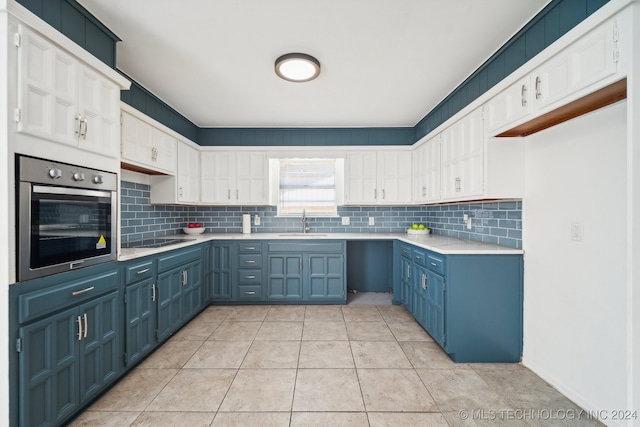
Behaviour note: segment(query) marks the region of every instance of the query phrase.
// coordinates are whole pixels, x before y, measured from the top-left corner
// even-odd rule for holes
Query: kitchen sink
[[[327,236],[327,234],[319,233],[280,233],[277,235],[284,237],[318,237]]]

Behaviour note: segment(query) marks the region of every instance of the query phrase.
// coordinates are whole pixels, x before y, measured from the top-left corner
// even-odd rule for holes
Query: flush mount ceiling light
[[[280,56],[275,62],[275,71],[278,76],[285,80],[293,82],[306,82],[315,79],[320,73],[320,64],[317,59],[309,55],[301,53],[290,53]]]

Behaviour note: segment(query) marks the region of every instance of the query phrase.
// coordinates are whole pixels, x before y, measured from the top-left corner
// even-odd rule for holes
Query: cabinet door
[[[137,362],[155,346],[155,335],[156,323],[155,310],[156,304],[154,299],[155,295],[154,282],[154,278],[150,278],[126,287],[125,291],[126,311],[126,364],[130,365]]]
[[[83,338],[79,341],[80,347],[79,359],[80,375],[80,394],[81,402],[85,402],[93,397],[107,384],[117,377],[122,357],[119,342],[118,326],[120,322],[120,302],[118,298],[119,293],[115,291],[81,306],[80,311],[83,323]]]
[[[202,263],[198,261],[183,267],[184,274],[184,278],[182,290],[182,299],[183,303],[182,312],[182,321],[186,320],[199,311],[202,307],[203,298],[202,293],[203,289],[202,284]]]
[[[270,254],[268,257],[268,263],[269,273],[268,271],[267,296],[268,299],[290,300],[298,300],[303,298],[303,254],[280,254],[276,255]]]
[[[152,166],[157,169],[171,173],[175,173],[177,166],[177,140],[168,134],[156,128],[152,128],[151,133],[151,156]]]
[[[411,282],[411,308],[410,310],[415,319],[426,328],[426,279],[426,268],[414,263],[414,276]]]
[[[19,329],[19,336],[23,344],[19,357],[19,397],[20,401],[19,410],[20,425],[24,426],[57,425],[71,414],[78,408],[80,400],[78,388],[78,368],[79,310],[74,308],[26,326]]]
[[[439,134],[422,145],[413,152],[413,178],[412,182],[414,202],[421,203],[432,201],[436,201],[440,199],[440,192],[441,172],[440,167],[441,163],[440,152],[440,136]]]
[[[212,247],[212,272],[211,295],[213,300],[226,300],[231,299],[231,274],[232,268],[231,261],[232,257],[231,252],[231,244],[227,243],[223,244],[214,244]]]
[[[178,202],[192,202],[194,203],[199,201],[200,173],[200,163],[199,152],[185,143],[180,142],[178,145],[178,194]]]
[[[499,129],[507,127],[528,115],[531,109],[531,100],[532,91],[530,87],[529,75],[509,87],[497,95],[487,103],[485,108],[486,122],[488,132],[493,132]]]
[[[235,158],[236,186],[234,203],[242,205],[253,204],[268,204],[268,186],[269,178],[268,161],[265,153],[259,152],[237,152]]]
[[[426,311],[425,315],[426,323],[425,327],[434,340],[440,344],[444,348],[446,344],[445,339],[444,311],[445,297],[444,277],[430,271],[426,271],[426,277],[425,281],[426,291]]]
[[[232,172],[235,158],[233,153],[229,152],[201,152],[201,166],[202,170],[201,179],[201,201],[205,203],[220,204],[231,204],[231,189],[234,184],[232,181]]]
[[[412,191],[411,180],[412,176],[411,169],[412,164],[411,159],[411,152],[407,151],[399,152],[382,152],[378,153],[377,162],[378,173],[377,186],[377,202],[383,204],[411,203]]]
[[[377,156],[376,152],[354,152],[347,153],[345,161],[345,204],[371,204],[377,202]]]
[[[346,294],[346,287],[344,275],[344,256],[341,254],[309,254],[304,257],[308,266],[308,270],[306,278],[307,284],[304,289],[305,299],[344,299]]]
[[[21,41],[18,51],[18,99],[19,119],[17,125],[18,131],[58,142],[75,146],[77,142],[77,126],[76,117],[78,113],[78,69],[79,65],[75,59],[58,49],[52,44],[36,33],[24,26],[20,25],[19,30]]]
[[[484,136],[482,124],[482,109],[479,108],[452,125],[442,133],[442,144],[441,149],[442,195],[443,199],[459,199],[473,196],[482,195],[484,186]]]
[[[609,20],[579,39],[564,50],[543,64],[532,73],[531,82],[534,91],[537,108],[544,108],[553,104],[574,93],[615,73],[617,68],[614,56],[614,20]]]
[[[123,159],[146,165],[152,164],[152,127],[147,123],[124,111],[121,114],[122,125],[121,130],[122,147],[121,154]]]
[[[401,294],[400,296],[400,300],[407,309],[410,309],[411,305],[411,293],[412,261],[408,258],[400,256],[400,290]]]
[[[79,147],[83,149],[111,157],[119,157],[120,149],[120,88],[113,83],[86,67],[80,65],[79,80],[79,113],[82,121],[79,131]]]
[[[174,269],[158,275],[157,280],[157,296],[158,300],[157,313],[157,338],[160,343],[182,324],[182,289],[184,277],[182,269]]]

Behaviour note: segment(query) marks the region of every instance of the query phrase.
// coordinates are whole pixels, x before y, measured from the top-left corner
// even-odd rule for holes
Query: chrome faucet
[[[301,217],[302,225],[302,233],[306,233],[309,231],[308,220],[306,216],[306,211],[307,210],[303,209],[302,214],[302,219]]]

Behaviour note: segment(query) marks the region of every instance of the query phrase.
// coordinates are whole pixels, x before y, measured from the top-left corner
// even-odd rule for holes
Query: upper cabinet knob
[[[79,172],[75,172],[73,175],[73,180],[78,181],[82,181],[85,179],[85,175],[83,173]]]
[[[93,176],[93,183],[96,184],[101,184],[103,183],[103,179],[102,175],[97,175]]]
[[[50,170],[49,168],[48,174],[51,178],[56,179],[60,178],[62,175],[62,170],[58,168],[51,168]]]

